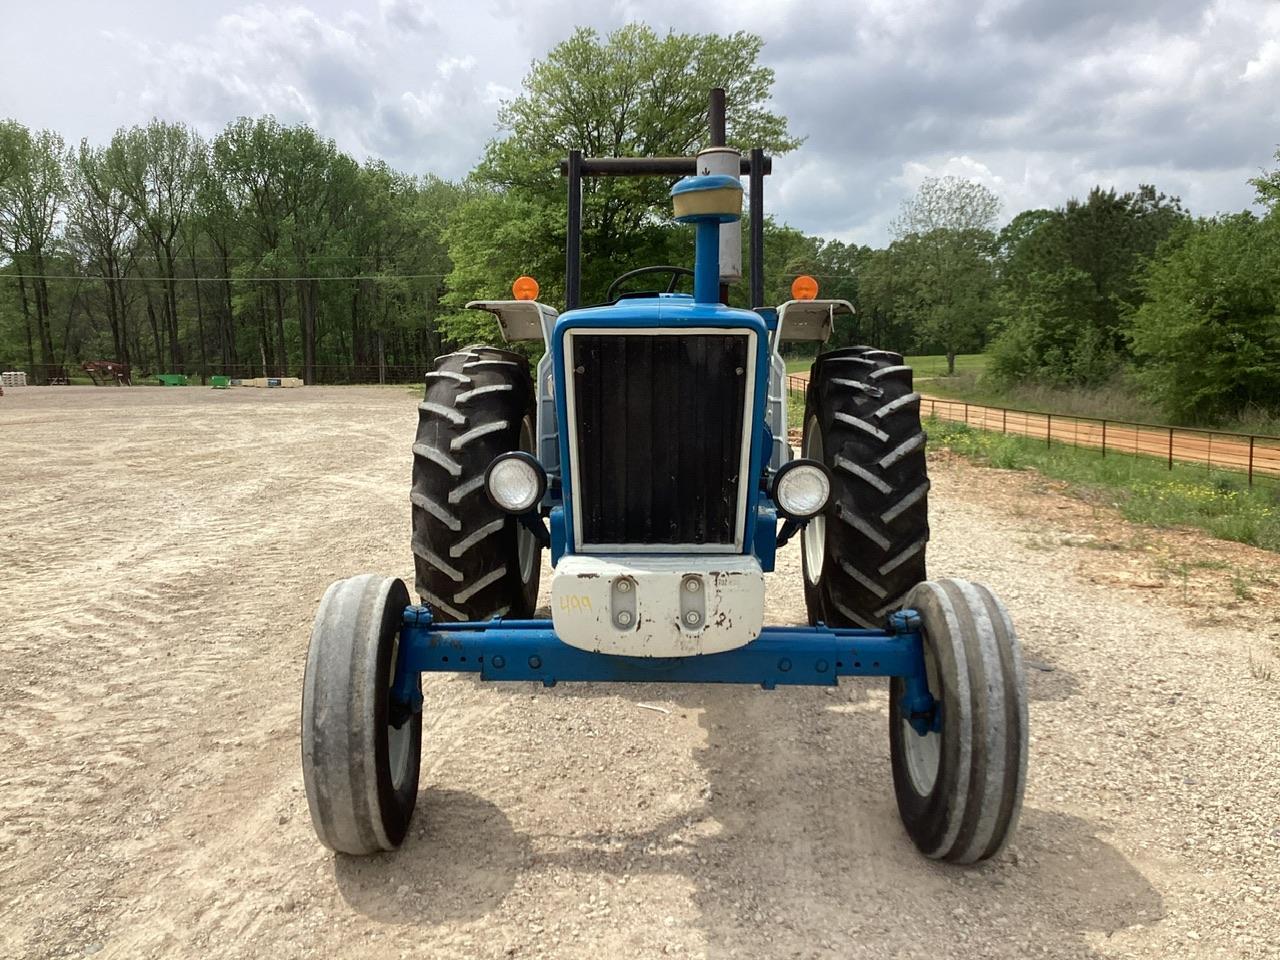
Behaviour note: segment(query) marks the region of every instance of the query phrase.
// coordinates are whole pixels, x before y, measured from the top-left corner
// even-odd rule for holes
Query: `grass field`
[[[1066,481],[1074,493],[1086,499],[1116,507],[1129,520],[1158,527],[1192,526],[1221,538],[1280,552],[1280,484],[1265,482],[1250,488],[1242,475],[1224,471],[1209,473],[1200,467],[1174,465],[1172,471],[1162,461],[1141,457],[1119,456],[1102,457],[1098,452],[1074,447],[1047,447],[1038,440],[980,431],[949,421],[930,419],[925,422],[931,450],[946,448],[983,464],[999,468],[1021,470],[1033,469],[1051,478]]]
[[[904,362],[912,367],[916,379],[940,377],[946,377],[947,363],[945,355],[918,355],[905,357]],[[985,371],[988,358],[985,354],[957,355],[956,362],[957,377],[971,375],[975,377]],[[813,361],[812,356],[787,359],[787,373],[807,373]]]

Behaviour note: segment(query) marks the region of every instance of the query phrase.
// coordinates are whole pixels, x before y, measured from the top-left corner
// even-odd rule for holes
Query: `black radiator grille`
[[[582,514],[578,542],[594,544],[733,544],[735,540],[749,337],[744,334],[576,334],[572,337],[573,351],[569,373],[574,379],[574,412],[577,433],[578,485],[573,491]]]

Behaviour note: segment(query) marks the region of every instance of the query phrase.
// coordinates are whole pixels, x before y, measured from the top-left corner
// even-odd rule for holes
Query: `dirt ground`
[[[916,854],[897,822],[888,763],[885,683],[783,691],[714,687],[485,685],[469,677],[435,677],[427,684],[423,791],[405,849],[365,861],[334,857],[314,841],[299,771],[298,697],[312,613],[330,580],[369,570],[410,577],[408,483],[415,408],[407,388],[257,390],[25,388],[0,400],[0,957],[512,957],[909,958],[970,957],[1243,958],[1280,956],[1280,603],[1276,556],[1186,533],[1141,530],[1032,476],[980,469],[934,454],[932,573],[986,580],[1009,604],[1030,661],[1031,771],[1024,817],[1012,847],[996,862],[968,869],[932,864]],[[773,623],[804,620],[795,546],[770,581],[768,616]]]

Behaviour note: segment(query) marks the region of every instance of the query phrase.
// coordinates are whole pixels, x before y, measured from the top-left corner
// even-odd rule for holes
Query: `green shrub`
[[[1280,222],[1275,214],[1263,221],[1247,213],[1200,222],[1186,241],[1149,265],[1144,281],[1145,301],[1135,313],[1130,337],[1138,366],[1138,377],[1147,394],[1174,418],[1213,421],[1240,414],[1251,406],[1280,414]]]

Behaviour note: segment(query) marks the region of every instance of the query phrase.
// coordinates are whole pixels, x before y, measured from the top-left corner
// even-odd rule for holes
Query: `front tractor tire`
[[[926,577],[926,546],[929,536],[925,438],[920,419],[920,397],[912,388],[912,373],[899,354],[865,347],[852,347],[819,355],[812,367],[806,398],[802,455],[825,463],[832,475],[832,499],[825,514],[808,522],[801,535],[805,594],[810,624],[883,629],[888,614],[900,608],[906,594]]]
[[[906,598],[906,606],[920,614],[928,687],[937,704],[937,722],[925,734],[916,731],[904,709],[905,682],[897,677],[890,682],[890,752],[896,797],[902,822],[915,845],[930,858],[965,864],[987,859],[1001,852],[1016,828],[1025,789],[1027,771],[1028,717],[1024,675],[1018,639],[1004,606],[984,585],[946,579],[918,584]]]
[[[398,633],[410,597],[402,580],[365,574],[333,583],[324,594],[314,623],[305,667],[301,717],[303,779],[313,827],[322,844],[341,854],[366,855],[397,848],[405,837],[416,803],[420,771],[422,712],[398,708],[390,699],[399,650]]]
[[[419,405],[419,423],[413,448],[412,511],[412,548],[415,559],[417,593],[439,621],[487,620],[496,617],[528,618],[536,606],[540,573],[540,549],[535,537],[518,520],[493,507],[484,488],[484,474],[494,457],[517,449],[536,454],[534,388],[524,356],[488,346],[471,346],[438,359],[435,368],[426,375],[425,397]]]

